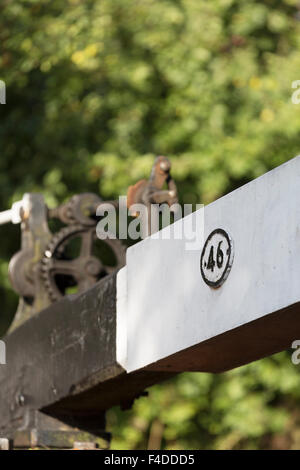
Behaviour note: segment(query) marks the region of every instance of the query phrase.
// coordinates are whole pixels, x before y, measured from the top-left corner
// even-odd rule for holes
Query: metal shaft
[[[7,211],[0,212],[0,225],[5,225],[3,224],[11,223],[12,221],[13,211],[11,210],[5,210]]]
[[[0,212],[0,225],[3,225],[9,223],[17,224],[21,222],[21,209],[26,207],[26,204],[28,200],[28,196],[29,195],[25,194],[22,201],[18,201],[13,204],[11,209],[6,211]]]

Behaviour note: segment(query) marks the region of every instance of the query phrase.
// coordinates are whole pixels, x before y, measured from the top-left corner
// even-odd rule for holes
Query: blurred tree
[[[168,154],[172,159],[182,203],[209,202],[296,155],[300,146],[299,126],[300,118],[299,108],[291,102],[291,83],[299,78],[300,11],[298,0],[210,0],[29,0],[2,0],[0,22],[0,78],[7,84],[7,105],[0,105],[0,207],[6,209],[26,191],[42,191],[51,206],[80,191],[96,191],[107,199],[125,193],[128,185],[148,175],[155,154]],[[114,447],[140,448],[148,444],[170,448],[230,448],[299,446],[300,437],[295,428],[300,418],[295,409],[299,399],[297,389],[297,371],[286,355],[280,355],[219,376],[200,374],[182,375],[168,384],[153,388],[149,399],[138,400],[132,413],[122,414],[115,410],[109,413],[115,436]],[[1,227],[0,270],[2,312],[0,328],[4,332],[12,317],[17,302],[7,279],[7,262],[19,245],[16,227]]]

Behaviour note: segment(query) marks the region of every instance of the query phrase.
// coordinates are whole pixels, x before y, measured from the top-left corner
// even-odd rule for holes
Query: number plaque
[[[226,280],[230,271],[233,261],[234,253],[233,246],[233,242],[230,236],[222,229],[215,229],[208,237],[205,243],[202,251],[200,263],[201,275],[206,284],[214,288],[220,287]]]

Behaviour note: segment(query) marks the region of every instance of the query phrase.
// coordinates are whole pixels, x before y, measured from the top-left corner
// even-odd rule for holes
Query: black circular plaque
[[[231,237],[225,230],[218,228],[209,235],[204,245],[201,256],[200,265],[201,274],[203,279],[210,287],[217,288],[221,286],[224,283],[228,276],[233,262],[234,255],[233,242]]]

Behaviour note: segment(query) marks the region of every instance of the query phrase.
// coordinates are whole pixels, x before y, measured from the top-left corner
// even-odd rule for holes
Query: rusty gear
[[[103,261],[92,254],[93,243],[96,239],[96,234],[95,227],[88,228],[78,224],[67,227],[65,227],[55,234],[46,249],[43,257],[41,261],[41,276],[44,286],[48,293],[49,297],[52,302],[59,300],[64,294],[64,288],[77,285],[78,292],[82,292],[92,286],[102,277],[122,267],[125,263],[125,248],[119,240],[111,239],[107,239],[103,242],[108,244],[113,251],[116,259],[116,266],[108,266]],[[68,243],[75,238],[81,238],[81,244],[79,256],[73,259],[68,259],[65,253]],[[58,276],[65,277],[59,281]]]
[[[93,193],[83,193],[81,194],[75,195],[66,203],[54,209],[49,210],[49,219],[54,217],[60,219],[64,223],[68,225],[76,224],[80,224],[84,226],[95,226],[95,216],[97,208],[103,201],[100,197]]]

